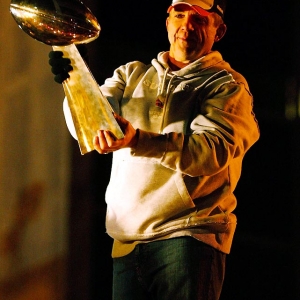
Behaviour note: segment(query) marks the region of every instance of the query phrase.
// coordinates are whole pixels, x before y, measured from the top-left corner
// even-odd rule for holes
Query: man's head
[[[184,64],[187,64],[207,54],[211,51],[213,44],[221,39],[224,35],[226,31],[226,26],[223,21],[225,6],[225,0],[192,0],[184,1],[174,0],[168,10],[169,16],[166,22],[170,44],[170,57]]]

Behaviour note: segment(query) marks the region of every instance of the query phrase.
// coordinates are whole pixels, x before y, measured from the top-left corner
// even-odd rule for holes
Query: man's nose
[[[191,16],[186,17],[184,20],[183,18],[182,27],[183,28],[187,30],[194,30],[193,20]]]

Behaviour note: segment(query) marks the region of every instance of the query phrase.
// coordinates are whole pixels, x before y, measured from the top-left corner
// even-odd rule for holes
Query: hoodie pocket
[[[106,199],[108,207],[106,224],[108,233],[113,237],[120,240],[129,239],[134,236],[139,239],[148,238],[154,234],[158,234],[165,227],[166,223],[188,214],[195,206],[187,190],[183,180],[182,175],[162,166],[158,163],[144,159],[135,159],[135,161],[125,162],[118,166],[117,172],[113,172],[114,176],[111,179],[106,195]]]

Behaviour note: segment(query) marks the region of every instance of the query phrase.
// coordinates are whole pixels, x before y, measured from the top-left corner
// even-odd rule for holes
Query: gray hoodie
[[[100,89],[108,99],[116,112],[131,122],[134,127],[139,129],[139,139],[136,149],[124,149],[114,152],[111,175],[106,194],[107,209],[106,226],[108,234],[114,239],[113,257],[125,255],[132,250],[136,243],[145,242],[181,236],[192,236],[225,253],[229,253],[236,224],[236,217],[232,212],[236,206],[236,199],[233,193],[241,174],[242,160],[246,152],[259,138],[259,130],[252,109],[252,97],[246,81],[243,76],[233,70],[223,59],[219,52],[214,51],[177,71],[171,71],[167,65],[169,52],[162,52],[148,65],[135,61],[119,67]]]

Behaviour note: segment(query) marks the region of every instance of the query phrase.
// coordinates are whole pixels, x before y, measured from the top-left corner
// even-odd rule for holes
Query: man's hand
[[[70,77],[69,72],[73,70],[73,68],[71,65],[71,60],[68,58],[63,57],[63,52],[61,51],[50,51],[49,56],[49,63],[52,68],[51,67],[51,71],[55,76],[54,78],[55,82],[56,82],[61,84],[62,82]]]
[[[49,54],[49,63],[51,67],[51,71],[55,76],[54,78],[55,82],[62,84],[66,79],[70,78],[69,71],[70,73],[73,69],[70,58],[62,56],[65,54],[61,51],[50,51]],[[81,56],[88,65],[88,63],[89,59],[87,46],[84,44],[80,44],[76,46]]]
[[[124,138],[117,140],[110,131],[99,130],[97,136],[95,136],[93,142],[95,150],[101,154],[105,154],[124,148],[133,148],[136,146],[138,139],[137,130],[135,130],[130,122],[115,113],[114,115],[124,134]]]

